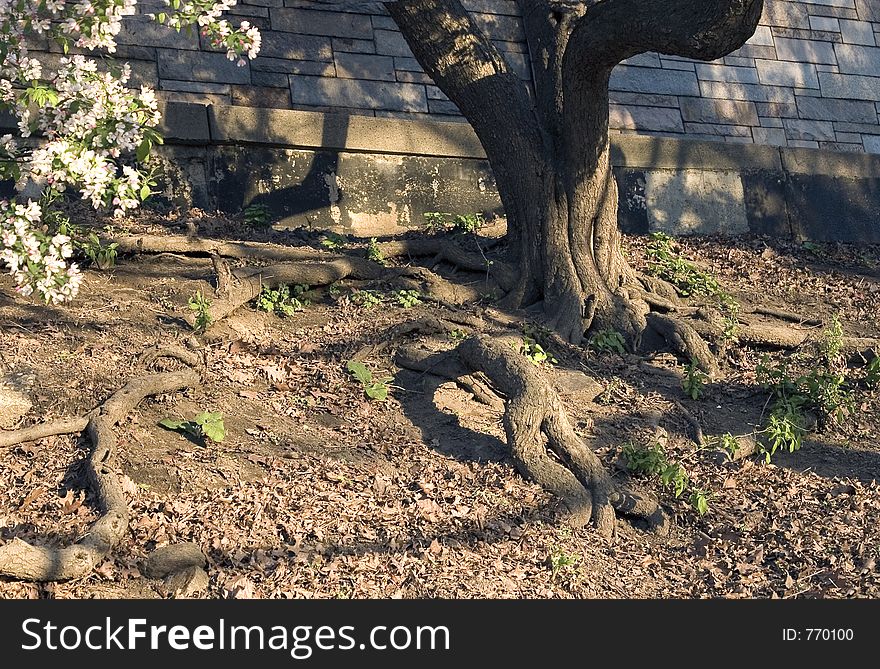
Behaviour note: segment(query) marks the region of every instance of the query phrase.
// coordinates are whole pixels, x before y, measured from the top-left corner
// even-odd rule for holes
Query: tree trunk
[[[534,73],[533,92],[511,72],[500,52],[476,25],[459,0],[402,0],[385,4],[420,64],[472,125],[489,158],[508,221],[512,261],[521,273],[515,287],[504,299],[504,306],[517,308],[541,301],[551,327],[571,343],[580,343],[588,330],[612,329],[622,334],[630,348],[637,348],[646,325],[648,306],[641,298],[635,275],[622,255],[617,220],[617,187],[611,171],[608,135],[608,83],[612,67],[629,56],[653,50],[712,61],[740,46],[755,31],[763,0],[609,0],[575,3],[546,0],[519,0]]]

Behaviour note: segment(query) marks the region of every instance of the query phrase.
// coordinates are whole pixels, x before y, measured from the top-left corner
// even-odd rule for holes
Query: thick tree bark
[[[459,0],[402,0],[385,4],[421,65],[473,126],[490,160],[507,217],[512,259],[521,272],[505,304],[516,308],[541,299],[552,327],[569,342],[579,343],[587,330],[611,328],[623,334],[631,347],[636,347],[647,324],[648,303],[637,297],[642,290],[622,255],[617,220],[617,188],[611,171],[608,135],[608,83],[612,68],[623,59],[649,50],[707,60],[715,59],[741,46],[755,30],[764,0],[609,0],[578,2],[559,0],[519,0],[534,71],[534,92],[517,79],[490,40],[481,32]]]

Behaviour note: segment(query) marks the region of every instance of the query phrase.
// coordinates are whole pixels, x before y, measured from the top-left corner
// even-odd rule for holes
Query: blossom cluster
[[[71,239],[50,229],[52,203],[73,190],[97,209],[107,209],[117,216],[137,207],[150,193],[149,182],[142,166],[153,145],[162,141],[154,129],[160,119],[156,97],[149,87],[129,88],[129,65],[115,68],[80,54],[67,55],[71,46],[81,50],[99,49],[114,53],[124,17],[135,13],[137,0],[0,0],[0,111],[10,111],[17,117],[20,141],[9,135],[0,137],[0,179],[15,179],[20,194],[16,202],[0,200],[0,266],[6,265],[22,295],[37,294],[48,302],[62,302],[75,296],[83,277],[70,259],[74,253]],[[235,0],[166,0],[170,11],[150,17],[177,30],[193,24],[213,47],[226,49],[228,58],[245,63],[244,57],[255,58],[260,48],[260,32],[245,21],[235,28],[219,16],[235,4]],[[35,37],[47,38],[62,46],[65,54],[54,71],[48,72],[28,51],[29,40]]]
[[[118,167],[116,159],[136,151],[144,139],[144,128],[156,125],[161,118],[153,90],[143,87],[136,91],[125,87],[131,74],[127,63],[118,73],[98,72],[96,61],[77,55],[68,58],[62,58],[51,84],[53,92],[53,105],[40,107],[33,122],[48,141],[33,151],[29,162],[19,180],[29,180],[61,193],[66,186],[74,187],[97,208],[108,207],[118,216],[138,205],[138,194],[142,187],[142,175],[128,165]],[[21,110],[20,117],[29,118],[28,110]],[[24,137],[31,131],[29,126],[21,130]]]
[[[74,254],[70,237],[62,234],[49,235],[38,227],[43,215],[39,205],[31,201],[24,205],[0,199],[0,260],[7,265],[16,282],[18,291],[25,296],[36,293],[48,303],[65,301],[76,295],[83,277],[76,264],[67,261]]]
[[[247,21],[241,21],[238,27],[234,27],[227,21],[220,18],[223,12],[228,11],[236,4],[236,0],[220,0],[216,3],[212,0],[192,0],[181,5],[178,0],[165,0],[165,3],[173,8],[168,13],[162,12],[154,15],[158,21],[177,29],[189,25],[197,25],[202,36],[206,38],[213,48],[225,49],[228,60],[235,61],[241,66],[245,64],[244,54],[251,60],[256,58],[261,46],[261,36],[259,30]]]

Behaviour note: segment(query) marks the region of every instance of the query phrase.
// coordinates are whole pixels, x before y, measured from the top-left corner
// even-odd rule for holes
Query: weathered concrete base
[[[468,212],[500,210],[500,203],[492,174],[484,160],[283,149],[248,146],[244,147],[221,147],[213,153],[213,186],[217,206],[224,211],[235,212],[250,204],[266,204],[280,227],[330,228],[360,236],[373,236],[399,233],[401,229],[424,226],[426,212]]]
[[[401,234],[404,230],[425,227],[425,212],[475,213],[504,211],[487,161],[470,158],[414,156],[306,150],[248,145],[211,147],[168,146],[165,153],[180,169],[175,178],[187,180],[192,205],[236,214],[251,204],[266,204],[277,228],[328,229],[363,237]],[[619,219],[623,231],[638,234],[660,231],[674,235],[697,234],[739,235],[748,232],[776,237],[845,242],[880,243],[880,177],[792,173],[781,169],[752,169],[746,164],[741,169],[703,170],[686,161],[687,169],[636,169],[620,165],[613,170],[619,187]]]
[[[649,221],[649,229],[672,234],[704,234],[709,233],[740,234],[749,231],[742,185],[738,172],[689,169],[678,171],[659,170],[646,172],[646,204]]]

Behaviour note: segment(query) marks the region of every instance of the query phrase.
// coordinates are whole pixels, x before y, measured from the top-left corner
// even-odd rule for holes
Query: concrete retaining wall
[[[165,131],[173,158],[187,171],[198,205],[235,212],[252,203],[265,203],[283,226],[330,228],[363,236],[394,234],[425,224],[424,212],[435,211],[462,213],[502,210],[484,151],[466,124],[371,118],[323,113],[169,103],[165,110]],[[630,232],[668,231],[677,234],[750,232],[803,239],[880,243],[880,156],[799,148],[746,145],[639,136],[615,136],[612,141],[612,157],[619,186],[621,225]]]

